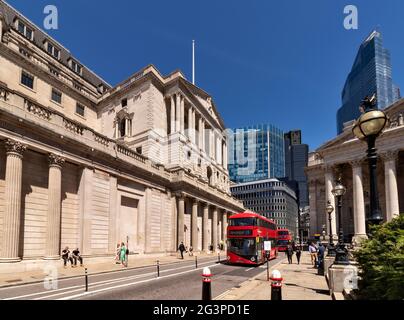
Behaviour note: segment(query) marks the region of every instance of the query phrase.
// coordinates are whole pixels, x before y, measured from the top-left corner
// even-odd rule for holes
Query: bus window
[[[254,238],[245,238],[243,239],[237,238],[233,239],[228,239],[228,246],[229,250],[233,253],[241,256],[245,256],[256,255],[256,243]]]
[[[229,224],[229,226],[255,226],[256,224],[256,218],[237,218],[235,219],[230,219]]]

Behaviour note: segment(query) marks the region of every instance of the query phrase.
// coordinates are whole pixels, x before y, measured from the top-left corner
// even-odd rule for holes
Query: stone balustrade
[[[84,131],[84,127],[73,121],[67,119],[63,119],[64,125],[66,129],[76,134],[83,135]]]
[[[40,106],[26,99],[24,99],[24,102],[26,109],[27,110],[37,116],[45,120],[51,120],[52,114],[52,112],[48,109]]]

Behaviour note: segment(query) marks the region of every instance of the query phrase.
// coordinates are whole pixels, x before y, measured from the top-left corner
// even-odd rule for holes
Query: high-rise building
[[[249,209],[270,219],[274,220],[278,228],[286,228],[290,230],[294,236],[297,235],[297,228],[298,208],[296,195],[293,189],[285,182],[278,179],[268,179],[252,182],[242,183],[229,186],[234,197],[243,202],[244,206]]]
[[[304,169],[308,163],[308,154],[309,148],[307,144],[302,144],[301,134],[301,130],[294,130],[289,132],[284,135],[285,151],[285,177],[289,180],[296,181],[296,192],[298,199],[299,207],[303,208],[309,205],[307,185],[307,178]]]
[[[382,109],[390,105],[396,101],[397,97],[397,88],[394,94],[392,79],[392,70],[389,50],[383,47],[383,39],[381,33],[375,29],[361,45],[356,57],[351,71],[348,76],[342,92],[342,106],[337,113],[337,128],[338,134],[342,133],[344,127],[344,123],[357,119],[360,115],[359,106],[363,98],[368,95],[377,94],[377,108]]]
[[[228,150],[228,168],[231,181],[238,183],[248,182],[265,179],[283,177],[285,176],[284,151],[284,132],[272,125],[257,125],[236,129],[228,134],[228,142],[229,146]]]

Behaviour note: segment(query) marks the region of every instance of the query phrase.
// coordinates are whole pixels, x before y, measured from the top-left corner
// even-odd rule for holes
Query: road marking
[[[256,268],[254,267],[250,268],[249,268],[245,270],[247,272]]]
[[[105,288],[90,292],[86,292],[79,294],[62,298],[58,299],[59,300],[69,300],[81,297],[88,295],[95,294],[97,293],[115,289],[120,288],[126,287],[142,283],[154,281],[161,279],[166,278],[172,277],[196,271],[196,269],[185,271],[179,273],[163,276],[162,277],[143,280],[136,282],[129,283],[116,286],[107,288]],[[216,263],[211,265],[207,266],[212,268],[218,266]]]
[[[12,300],[30,297],[41,295],[45,294],[45,296],[33,299],[35,300],[39,300],[51,297],[69,293],[81,291],[84,285],[79,285],[63,288],[52,290],[52,294],[48,295],[46,291],[37,292],[24,295],[20,296],[9,297],[1,300]],[[98,287],[104,285],[116,283],[124,281],[131,280],[156,274],[156,272],[150,272],[148,273],[135,275],[106,280],[99,281],[90,283],[89,287],[92,288]],[[193,265],[188,265],[180,267],[165,270],[161,270],[160,273],[168,272],[172,271],[186,268],[193,267]],[[203,262],[198,265],[204,265],[213,261],[206,261],[208,262]],[[71,289],[81,288],[76,290]],[[60,293],[54,293],[58,291]],[[191,270],[196,270],[195,268]]]
[[[228,293],[232,290],[230,289],[228,290],[214,298],[213,300],[219,300],[223,297],[227,295],[227,293]]]

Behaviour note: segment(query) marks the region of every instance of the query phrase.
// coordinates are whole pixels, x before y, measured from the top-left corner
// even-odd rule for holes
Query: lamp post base
[[[327,249],[328,253],[327,251],[327,256],[334,257],[336,256],[336,249],[333,243],[329,243]]]
[[[348,256],[348,251],[345,246],[344,244],[339,244],[336,249],[335,264],[342,265],[349,265],[350,263]]]

